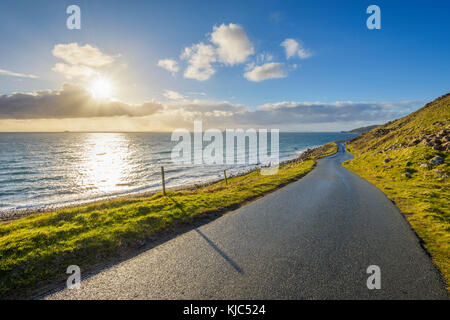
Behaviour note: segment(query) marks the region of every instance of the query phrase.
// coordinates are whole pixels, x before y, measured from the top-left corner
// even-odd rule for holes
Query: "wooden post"
[[[226,169],[225,171],[224,169],[224,175],[226,186],[228,184],[227,181]]]
[[[166,196],[165,183],[164,167],[162,165],[161,167],[162,182],[163,194],[165,196]]]

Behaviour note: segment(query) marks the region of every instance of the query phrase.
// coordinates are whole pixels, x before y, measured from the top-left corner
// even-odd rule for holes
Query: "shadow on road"
[[[226,260],[236,271],[242,274],[244,274],[244,271],[229,257],[219,248],[218,248],[216,244],[212,241],[198,229],[195,229],[195,230],[208,244]]]
[[[239,273],[244,274],[243,270],[224,252],[211,240],[204,234],[199,230],[197,228],[193,229],[215,250],[218,253]],[[185,214],[186,214],[182,205],[172,198],[172,197],[168,196],[169,199],[174,203],[177,208]]]

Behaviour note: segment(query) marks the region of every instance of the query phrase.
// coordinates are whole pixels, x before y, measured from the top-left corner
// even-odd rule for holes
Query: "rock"
[[[387,134],[391,131],[393,130],[391,129],[380,128],[376,130],[375,131],[374,133],[375,137],[379,137],[383,136]]]
[[[449,130],[444,129],[440,131],[437,133],[437,137],[438,136],[442,138],[447,136],[449,132],[447,131]]]
[[[427,147],[432,147],[433,145],[434,144],[430,141],[432,140],[427,140],[425,137],[420,143],[420,145],[429,146]]]
[[[402,174],[402,176],[407,178],[411,178],[411,174],[408,172],[406,172]]]
[[[416,145],[420,143],[422,141],[419,139],[415,139],[411,141],[410,144],[411,145]]]
[[[436,166],[442,164],[443,162],[443,158],[440,156],[436,156],[432,158],[429,162],[432,164]]]
[[[384,163],[387,163],[393,160],[392,158],[386,158],[385,160],[384,158]]]
[[[440,145],[441,144],[441,140],[437,138],[434,138],[431,142],[434,144],[439,144]]]
[[[444,145],[442,145],[445,149],[446,151],[450,151],[450,142],[445,143]]]
[[[427,163],[420,163],[419,167],[420,166],[422,168],[430,169],[431,167],[431,165]]]

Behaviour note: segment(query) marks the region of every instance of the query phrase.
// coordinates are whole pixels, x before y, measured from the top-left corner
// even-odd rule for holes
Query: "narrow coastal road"
[[[339,152],[333,156],[320,160],[316,168],[304,178],[222,217],[170,240],[133,258],[101,272],[83,281],[80,290],[63,290],[45,298],[49,299],[422,299],[448,299],[444,284],[439,274],[406,221],[396,207],[378,189],[341,166],[341,162],[351,158],[341,143]],[[369,265],[378,265],[381,270],[381,290],[368,290],[366,283],[369,274],[365,272]]]

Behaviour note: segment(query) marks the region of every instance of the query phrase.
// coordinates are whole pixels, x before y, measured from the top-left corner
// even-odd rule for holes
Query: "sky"
[[[99,1],[47,1],[1,0],[0,8],[0,131],[168,131],[180,128],[192,128],[194,120],[203,120],[205,127],[224,129],[231,127],[254,128],[275,128],[292,131],[336,131],[385,122],[405,115],[449,91],[450,55],[450,2],[446,1],[214,1]],[[66,23],[70,15],[65,10],[71,5],[78,5],[81,11],[81,29],[68,29]],[[380,9],[381,29],[368,29],[366,22],[370,15],[365,10],[375,3]]]

